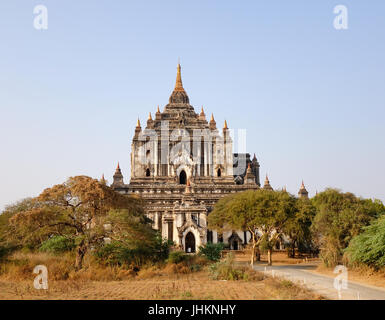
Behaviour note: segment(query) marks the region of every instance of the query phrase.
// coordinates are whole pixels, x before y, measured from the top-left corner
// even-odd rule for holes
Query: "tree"
[[[295,256],[295,248],[300,246],[300,244],[304,244],[308,246],[311,242],[311,232],[310,228],[314,217],[316,212],[314,207],[309,199],[303,198],[297,199],[297,209],[293,218],[289,220],[284,229],[285,234],[288,238],[290,249],[288,252],[288,256],[294,258]]]
[[[312,202],[316,209],[316,215],[311,227],[315,238],[321,249],[320,256],[326,266],[335,266],[341,258],[344,250],[349,244],[352,238],[358,235],[361,231],[362,227],[366,226],[375,218],[385,211],[385,208],[381,201],[375,200],[358,198],[353,193],[344,193],[335,189],[327,189],[312,198]]]
[[[14,215],[19,212],[23,211],[27,211],[33,207],[33,203],[32,198],[26,198],[14,204],[6,206],[3,211],[0,215],[0,259],[4,258],[12,252],[18,248],[17,242],[14,241],[12,237],[9,237],[9,219]]]
[[[54,186],[43,191],[37,198],[33,199],[33,205],[29,210],[17,212],[10,219],[10,235],[20,243],[37,242],[41,243],[54,235],[60,235],[75,239],[76,247],[76,253],[75,270],[81,269],[84,256],[90,247],[102,243],[108,232],[114,235],[123,233],[127,234],[125,227],[133,227],[132,223],[124,223],[124,219],[114,218],[114,214],[109,215],[112,209],[124,209],[132,222],[135,221],[138,225],[142,224],[150,230],[149,220],[144,215],[140,199],[132,196],[126,196],[119,194],[105,184],[86,176],[76,176],[68,179],[65,183]],[[141,226],[135,225],[134,229],[138,231],[135,235],[138,242],[144,239],[138,236]],[[107,231],[105,227],[110,222],[115,222],[111,224],[111,231]]]
[[[370,225],[363,228],[363,232],[353,238],[350,242],[348,247],[345,251],[349,261],[352,264],[365,264],[376,269],[385,268],[385,215],[383,215],[377,219],[372,221]]]
[[[249,231],[251,234],[252,249],[250,262],[253,267],[255,259],[256,251],[263,242],[268,252],[268,264],[272,265],[272,248],[283,232],[287,224],[294,217],[296,208],[296,198],[288,193],[283,191],[273,191],[260,189],[256,191],[250,190],[225,197],[218,201],[213,211],[208,217],[208,228],[220,231],[239,229],[245,231]]]

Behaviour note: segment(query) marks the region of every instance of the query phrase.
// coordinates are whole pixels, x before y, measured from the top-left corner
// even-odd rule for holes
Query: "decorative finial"
[[[211,116],[210,122],[214,122],[214,119],[213,112]]]
[[[140,123],[139,117],[137,121],[137,126],[135,127],[140,127],[141,126]]]
[[[205,114],[204,111],[203,106],[202,104],[201,111],[200,115],[204,115]]]
[[[227,123],[226,119],[224,122],[224,125],[223,129],[228,129]]]
[[[304,189],[305,188],[304,183],[304,181],[302,179],[301,189]]]
[[[118,162],[116,170],[120,170],[120,167],[119,162]]]
[[[158,104],[157,109],[157,113],[160,113],[159,106]]]
[[[152,120],[152,116],[150,111],[149,114],[148,120]]]
[[[178,63],[177,70],[177,74],[175,88],[174,90],[180,91],[184,90],[182,82],[181,73],[181,68],[180,63]]]

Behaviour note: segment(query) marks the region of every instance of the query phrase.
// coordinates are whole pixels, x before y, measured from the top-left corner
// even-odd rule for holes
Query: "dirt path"
[[[303,263],[305,264],[270,266],[258,265],[254,266],[254,270],[265,272],[269,275],[285,278],[294,282],[302,284],[311,290],[331,299],[339,299],[338,292],[334,287],[334,277],[314,273],[311,271],[317,269],[317,264],[311,263]],[[385,290],[383,289],[350,281],[348,280],[348,284],[347,289],[341,289],[341,296],[343,300],[385,300]]]

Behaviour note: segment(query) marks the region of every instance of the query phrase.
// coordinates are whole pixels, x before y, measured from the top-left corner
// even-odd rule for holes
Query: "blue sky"
[[[247,151],[256,154],[261,166],[261,177],[268,173],[273,188],[287,187],[288,191],[296,194],[303,178],[311,196],[329,186],[353,192],[361,196],[385,200],[385,152],[384,143],[385,89],[385,1],[266,1],[104,1],[2,0],[0,4],[2,15],[0,22],[0,132],[1,136],[0,207],[25,197],[37,195],[45,188],[64,181],[67,177],[82,174],[98,178],[104,173],[110,183],[118,160],[128,184],[130,146],[137,116],[145,122],[149,111],[155,112],[157,104],[163,109],[174,86],[177,62],[180,56],[184,86],[197,112],[203,104],[207,115],[213,112],[219,127],[226,118],[230,128],[247,130]],[[44,3],[48,9],[48,30],[33,29],[33,6]],[[348,6],[349,30],[335,30],[333,8],[340,4]]]

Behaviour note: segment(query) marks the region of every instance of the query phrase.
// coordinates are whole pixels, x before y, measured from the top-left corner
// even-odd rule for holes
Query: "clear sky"
[[[0,4],[0,148],[0,208],[21,198],[37,195],[45,188],[64,181],[71,176],[83,174],[98,178],[103,174],[111,182],[116,165],[119,160],[125,180],[129,182],[129,158],[131,141],[137,117],[144,123],[149,112],[165,105],[174,86],[177,62],[180,56],[184,86],[198,112],[202,104],[208,116],[213,112],[219,128],[226,118],[230,128],[247,130],[247,151],[256,154],[261,166],[262,179],[267,172],[274,189],[286,186],[288,191],[297,194],[302,178],[311,196],[329,186],[353,192],[357,195],[385,200],[385,60],[385,1],[331,1],[327,0],[237,1],[212,0],[176,1],[2,0]],[[33,6],[43,3],[48,9],[48,30],[36,30],[33,26]],[[348,7],[348,30],[335,30],[333,8],[340,3]]]

